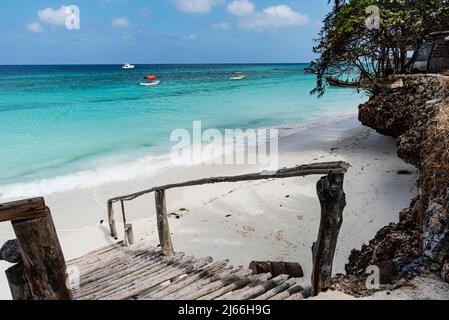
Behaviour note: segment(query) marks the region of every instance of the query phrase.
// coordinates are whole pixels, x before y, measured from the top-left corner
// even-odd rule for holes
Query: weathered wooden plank
[[[317,184],[317,191],[321,206],[321,218],[318,237],[312,248],[313,256],[312,285],[312,294],[315,296],[329,288],[331,282],[333,261],[339,233],[343,220],[343,211],[346,205],[346,197],[343,188],[344,178],[344,174],[331,174],[320,179]]]
[[[80,269],[80,275],[84,278],[93,277],[98,276],[108,271],[115,271],[123,269],[124,267],[135,263],[144,262],[151,259],[156,259],[162,256],[161,250],[154,249],[156,250],[144,253],[139,252],[134,254],[120,255],[108,257],[108,259],[99,262],[95,262],[89,266],[85,266]]]
[[[42,215],[42,217],[30,220],[16,220],[12,222],[22,255],[22,260],[30,288],[34,299],[39,300],[72,300],[72,292],[68,285],[68,278],[64,256],[62,251],[60,245],[50,211],[46,207],[43,213],[38,215]],[[24,206],[29,205],[26,202]]]
[[[248,270],[240,270],[236,272],[236,270],[226,270],[209,278],[200,280],[170,295],[163,298],[163,300],[194,300],[217,290],[231,283],[239,280],[246,277],[252,271]]]
[[[174,256],[174,251],[172,243],[170,229],[169,225],[168,220],[166,205],[165,190],[157,190],[155,193],[155,197],[157,217],[157,225],[159,237],[161,248],[165,256]]]
[[[278,294],[282,292],[295,285],[296,284],[296,280],[294,279],[288,279],[288,280],[278,286],[277,286],[270,290],[260,295],[253,298],[255,300],[266,300],[273,297]]]
[[[218,296],[213,299],[218,300],[230,300],[229,297],[254,287],[258,285],[263,282],[267,281],[272,277],[271,274],[260,274],[258,275],[252,275],[248,277],[248,282],[243,288],[236,290],[235,289],[220,296]]]
[[[173,265],[177,266],[181,261],[185,261],[183,255],[181,254],[165,260],[161,260],[145,268],[135,270],[131,272],[126,272],[119,277],[109,277],[100,281],[95,281],[93,287],[84,288],[79,294],[79,298],[94,299],[95,296],[104,296],[112,292],[125,288],[133,283],[151,276],[156,275],[165,270],[171,270],[172,266]]]
[[[33,219],[41,217],[45,217],[45,201],[41,196],[40,198],[36,198],[17,201],[0,204],[0,222]]]
[[[298,284],[292,286],[286,290],[279,293],[274,296],[271,297],[267,300],[284,300],[290,296],[296,293],[300,292],[304,290],[304,287]]]
[[[224,261],[216,262],[185,277],[177,280],[170,284],[164,287],[152,292],[145,294],[137,299],[151,300],[155,300],[160,299],[180,290],[201,279],[212,277],[215,273],[220,272],[223,270],[232,269],[232,266],[228,266],[229,261]]]
[[[77,264],[79,265],[84,263],[87,262],[91,263],[91,261],[100,261],[103,257],[103,255],[112,251],[119,247],[121,247],[124,245],[121,243],[114,243],[88,253],[88,254],[82,256],[71,260],[67,262],[67,265]]]
[[[136,273],[137,273],[144,269],[148,269],[153,267],[159,264],[163,264],[162,257],[153,255],[148,257],[141,260],[135,260],[129,261],[120,265],[115,268],[105,268],[100,272],[93,275],[88,275],[81,278],[81,285],[83,286],[83,290],[86,292],[93,286],[97,285],[99,283],[97,282],[106,283],[108,280],[123,281],[122,277],[129,277]]]
[[[185,266],[181,266],[181,268],[172,268],[173,270],[156,275],[149,278],[148,280],[135,283],[130,287],[126,289],[122,289],[117,291],[117,293],[107,297],[108,300],[123,300],[131,298],[150,288],[160,284],[168,280],[173,279],[183,274],[193,272],[198,269],[203,267],[212,261],[212,258],[207,258],[201,259],[191,264],[187,263]]]
[[[123,261],[129,261],[135,258],[159,251],[161,251],[154,248],[150,248],[147,250],[133,250],[126,247],[124,247],[119,249],[108,252],[100,256],[89,256],[82,260],[77,263],[70,263],[71,266],[77,266],[82,274],[89,273],[93,273],[97,270],[101,270],[105,267],[111,267],[114,265],[123,263]]]
[[[81,283],[86,291],[94,283],[101,279],[102,283],[110,279],[119,279],[124,276],[128,276],[143,269],[152,267],[158,264],[164,264],[162,257],[154,255],[147,258],[143,258],[139,260],[126,261],[119,265],[109,268],[106,267],[92,275],[90,274],[81,277]]]
[[[312,288],[310,287],[304,288],[301,292],[295,293],[290,296],[284,299],[287,300],[302,300],[306,299],[310,297],[312,293]]]
[[[119,249],[113,250],[100,256],[90,256],[76,264],[83,272],[92,272],[97,269],[100,269],[104,266],[111,266],[122,263],[121,259],[122,260],[127,260],[129,261],[136,258],[148,255],[148,254],[153,253],[159,252],[161,251],[153,247],[143,248],[141,249],[139,248],[135,250],[129,247],[124,247]],[[140,246],[136,244],[136,247]],[[76,265],[71,263],[70,265]]]
[[[82,293],[82,296],[86,296],[86,291],[87,291],[87,295],[105,295],[105,293],[118,290],[120,288],[126,288],[132,281],[136,281],[140,279],[144,279],[145,277],[149,277],[164,271],[177,266],[181,263],[185,261],[192,261],[190,257],[184,257],[184,254],[180,253],[172,257],[165,259],[159,261],[146,268],[141,271],[137,270],[138,272],[129,273],[119,278],[115,277],[108,278],[108,281],[100,281],[100,284],[98,286],[98,281],[94,290],[88,289]]]
[[[248,287],[235,292],[223,298],[223,300],[248,300],[254,297],[262,294],[276,286],[277,286],[285,282],[290,277],[287,275],[280,275],[268,281],[259,281],[253,286]]]

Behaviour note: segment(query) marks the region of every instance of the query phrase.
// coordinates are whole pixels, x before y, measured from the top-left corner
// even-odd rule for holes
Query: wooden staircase
[[[211,257],[199,259],[179,252],[170,257],[163,256],[162,250],[143,243],[127,247],[120,243],[108,246],[75,260],[70,261],[66,264],[71,272],[71,281],[74,285],[72,290],[74,299],[79,300],[124,300],[128,299],[141,300],[260,300],[301,300],[311,295],[311,288],[298,285],[296,280],[286,275],[280,275],[273,278],[270,273],[254,275],[251,270],[240,267],[235,268],[226,261],[213,262]]]
[[[66,264],[50,211],[42,197],[0,204],[0,222],[10,221],[16,235],[16,241],[9,242],[0,249],[0,258],[15,264],[5,271],[14,300],[86,300],[167,299],[171,300],[220,299],[245,300],[252,299],[303,299],[311,295],[315,296],[329,288],[331,283],[333,262],[338,236],[343,219],[343,212],[346,202],[343,186],[344,176],[350,165],[345,162],[325,162],[280,169],[275,172],[262,172],[229,177],[214,177],[166,185],[119,197],[108,200],[108,218],[112,238],[118,239],[114,215],[114,203],[120,203],[124,228],[124,242],[107,246]],[[213,262],[211,257],[199,259],[174,251],[167,215],[165,192],[170,189],[210,184],[301,177],[309,175],[322,175],[317,184],[317,193],[321,208],[321,217],[317,241],[312,245],[313,260],[311,287],[304,288],[286,275],[273,276],[269,273],[255,274],[250,270],[241,267],[235,268],[226,261]],[[131,224],[126,221],[125,203],[151,193],[155,193],[155,200],[160,248],[141,243],[135,244]]]

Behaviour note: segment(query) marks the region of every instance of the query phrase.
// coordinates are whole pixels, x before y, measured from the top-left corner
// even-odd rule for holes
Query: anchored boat
[[[122,68],[123,69],[134,69],[135,67],[135,66],[127,63],[123,65]]]
[[[360,82],[353,82],[337,79],[330,77],[326,77],[326,81],[328,82],[330,86],[345,87],[350,87],[355,88],[360,87]]]
[[[145,76],[144,78],[149,81],[140,83],[140,85],[145,87],[154,86],[158,85],[160,82],[161,81],[157,79],[160,77],[153,75],[149,75],[151,76]]]
[[[242,80],[246,79],[246,75],[242,72],[234,72],[232,76],[231,75],[230,80]]]

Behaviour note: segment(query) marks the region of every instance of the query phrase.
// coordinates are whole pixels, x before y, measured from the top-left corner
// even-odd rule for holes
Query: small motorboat
[[[231,75],[230,80],[242,80],[246,79],[246,75],[241,72],[234,72],[232,76]]]
[[[140,85],[146,87],[151,86],[155,86],[159,84],[160,82],[158,79],[157,81],[149,82],[144,82],[140,83]]]
[[[127,63],[123,65],[122,68],[123,69],[134,69],[135,67],[135,66]]]
[[[140,85],[146,87],[159,85],[161,81],[157,79],[160,77],[153,75],[149,75],[151,76],[145,76],[144,78],[149,81],[140,83]]]

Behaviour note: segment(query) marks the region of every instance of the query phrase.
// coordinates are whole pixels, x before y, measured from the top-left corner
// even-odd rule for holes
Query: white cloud
[[[259,12],[240,21],[240,26],[248,29],[263,30],[267,28],[278,28],[290,26],[299,26],[307,24],[310,20],[308,16],[295,11],[290,7],[286,5],[279,5],[277,6],[273,6],[265,9],[261,12]]]
[[[183,39],[181,40],[190,41],[195,41],[199,38],[198,37],[196,34],[188,34],[190,35],[186,35],[181,37]]]
[[[230,27],[229,23],[225,22],[223,22],[219,23],[211,24],[210,27],[211,29],[220,30],[226,31],[230,29]]]
[[[181,11],[189,13],[206,13],[211,11],[212,7],[216,5],[223,4],[225,0],[174,0],[175,2],[176,8]]]
[[[66,26],[66,21],[68,17],[72,14],[72,9],[68,6],[64,5],[57,9],[50,8],[50,7],[37,11],[38,21],[27,24],[27,29],[31,32],[39,33],[44,31],[44,25],[49,25],[53,27],[59,27]]]
[[[27,25],[27,30],[34,33],[42,33],[44,30],[43,26],[39,23],[38,22],[34,22]]]
[[[247,16],[253,14],[255,11],[256,5],[249,0],[233,0],[232,2],[228,4],[227,9],[228,12],[234,15],[239,16]]]
[[[58,26],[65,26],[66,20],[69,15],[67,12],[67,6],[61,6],[60,8],[55,10],[51,8],[48,8],[41,10],[38,11],[38,16],[40,21],[43,22],[53,25]]]
[[[120,28],[126,28],[130,26],[130,24],[127,18],[125,17],[121,17],[114,19],[111,23],[112,26]]]

